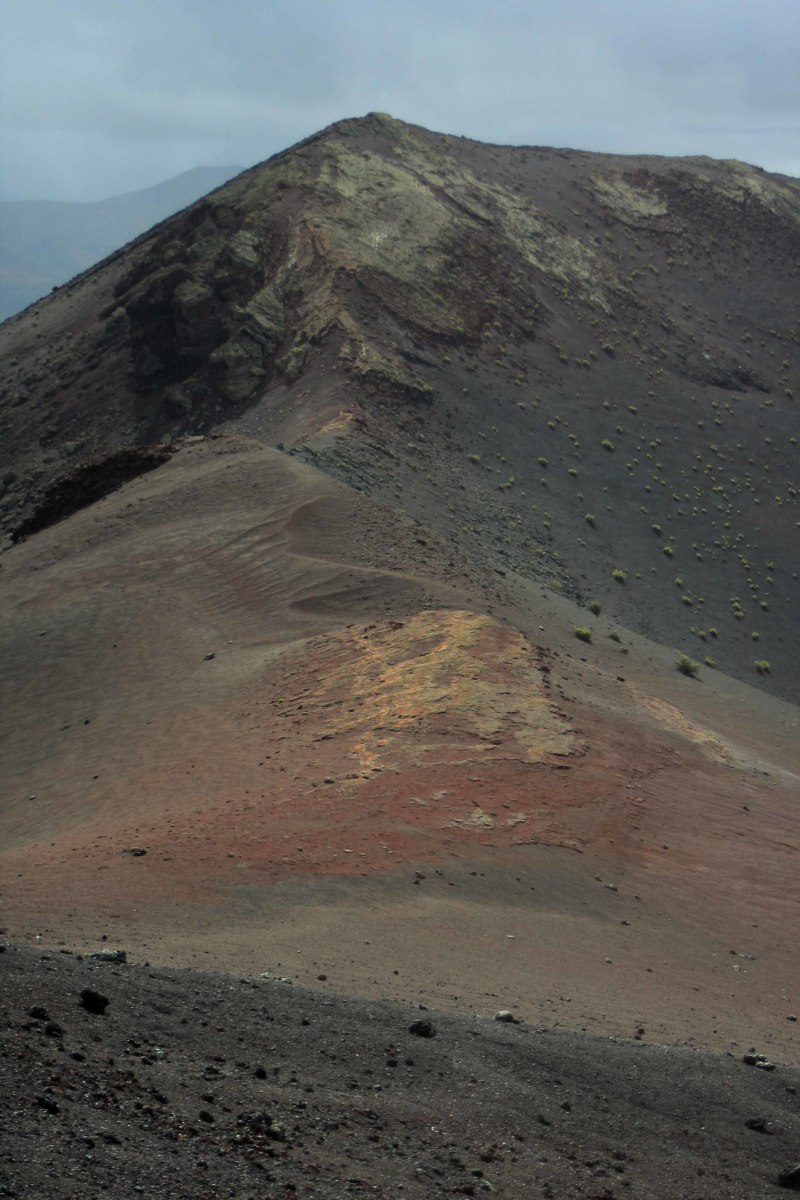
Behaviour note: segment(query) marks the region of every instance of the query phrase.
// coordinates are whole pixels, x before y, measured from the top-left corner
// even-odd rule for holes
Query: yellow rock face
[[[407,620],[326,639],[319,658],[319,681],[314,700],[306,705],[306,717],[319,722],[321,736],[349,742],[342,750],[366,772],[414,764],[420,766],[506,760],[529,764],[573,750],[573,734],[547,697],[543,674],[525,637],[486,616],[464,611],[419,612]]]

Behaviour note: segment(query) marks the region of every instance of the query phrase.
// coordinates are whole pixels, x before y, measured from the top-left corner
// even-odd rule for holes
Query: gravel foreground
[[[782,1064],[753,1064],[701,1052],[555,1032],[518,1023],[440,1015],[410,1006],[318,995],[278,980],[165,969],[8,946],[0,956],[2,987],[2,1151],[0,1155],[0,1195],[41,1200],[98,1196],[257,1200],[291,1197],[490,1195],[608,1200],[659,1197],[684,1200],[778,1197],[800,1189],[800,1139],[799,1072]]]

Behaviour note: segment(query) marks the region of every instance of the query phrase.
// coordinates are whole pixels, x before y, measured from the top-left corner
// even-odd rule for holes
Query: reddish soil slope
[[[4,912],[13,938],[90,948],[103,936],[150,961],[282,974],[324,989],[409,998],[470,1012],[509,1007],[528,1018],[631,1037],[711,1047],[764,1047],[775,1058],[796,1056],[800,970],[792,927],[797,908],[797,711],[720,675],[700,682],[676,674],[673,656],[638,637],[583,645],[571,635],[577,608],[511,574],[479,587],[429,534],[295,459],[236,437],[187,442],[165,465],[8,552],[3,561],[3,703],[9,737],[3,763],[2,859]]]

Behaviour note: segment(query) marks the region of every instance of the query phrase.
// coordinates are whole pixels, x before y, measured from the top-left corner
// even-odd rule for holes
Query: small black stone
[[[800,1191],[800,1162],[788,1168],[780,1173],[777,1181],[780,1186],[791,1190]]]
[[[103,1014],[110,1002],[108,998],[95,990],[90,988],[86,988],[81,991],[80,1000],[83,1007],[89,1012],[99,1015]]]
[[[430,1019],[421,1019],[413,1022],[409,1027],[409,1032],[414,1035],[425,1038],[431,1038],[436,1036],[436,1032]]]

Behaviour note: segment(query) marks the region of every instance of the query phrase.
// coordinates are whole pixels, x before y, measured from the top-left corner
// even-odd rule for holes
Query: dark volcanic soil
[[[94,961],[76,956],[9,947],[0,959],[3,983],[4,1144],[0,1194],[38,1200],[96,1196],[177,1198],[394,1196],[484,1195],[612,1200],[619,1197],[753,1200],[781,1195],[777,1179],[792,1165],[800,1146],[799,1073],[783,1066],[768,1071],[731,1057],[567,1034],[471,1017],[457,1018],[385,1002],[323,997],[270,978],[244,978]],[[80,998],[86,988],[110,1001],[103,1015],[86,1010]],[[411,1025],[431,1021],[434,1037],[411,1033]]]

